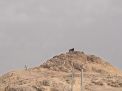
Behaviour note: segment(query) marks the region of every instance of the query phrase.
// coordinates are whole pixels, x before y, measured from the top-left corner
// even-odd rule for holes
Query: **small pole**
[[[83,91],[83,64],[81,67],[81,91]]]
[[[72,70],[71,81],[71,91],[73,91],[74,81],[74,67],[72,62],[71,66],[72,64],[72,68],[71,72]]]

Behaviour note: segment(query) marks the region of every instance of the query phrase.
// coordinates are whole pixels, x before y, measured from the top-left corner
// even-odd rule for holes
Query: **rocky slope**
[[[75,52],[70,52],[62,54],[55,56],[38,67],[32,68],[26,70],[22,70],[10,72],[0,77],[0,91],[71,91],[71,85],[73,81],[73,90],[76,91],[80,91],[80,73],[82,65],[84,65],[84,72],[83,77],[84,75],[83,84],[83,89],[85,89],[85,91],[122,91],[122,72],[101,58],[94,55],[88,55],[83,52],[77,51],[73,51]],[[74,79],[72,79],[72,70],[74,73]]]

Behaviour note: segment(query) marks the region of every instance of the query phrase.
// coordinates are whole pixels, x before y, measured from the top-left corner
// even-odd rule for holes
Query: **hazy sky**
[[[73,47],[84,52],[97,55],[107,59],[111,63],[116,66],[122,69],[122,0],[0,0],[0,74],[5,73],[14,69],[19,69],[23,68],[25,64],[29,65],[31,67],[40,65],[42,61],[62,52],[64,52]]]

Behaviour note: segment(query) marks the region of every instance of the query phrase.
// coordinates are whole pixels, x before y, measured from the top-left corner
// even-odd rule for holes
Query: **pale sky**
[[[90,54],[94,54],[106,59],[109,62],[122,70],[122,12],[122,0],[0,0],[0,74],[17,69],[23,69],[25,64],[29,65],[29,67],[39,66],[43,61],[63,52],[66,52],[70,48],[75,48]]]

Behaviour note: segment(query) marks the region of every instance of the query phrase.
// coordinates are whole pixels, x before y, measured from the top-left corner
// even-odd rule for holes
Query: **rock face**
[[[83,77],[84,75],[83,85],[83,89],[85,89],[85,91],[113,91],[122,91],[122,75],[121,71],[114,67],[110,64],[101,58],[94,55],[87,55],[83,52],[77,51],[73,51],[71,52],[70,52],[62,54],[55,56],[38,67],[33,68],[26,70],[16,71],[10,72],[0,77],[0,91],[71,91],[71,83],[73,82],[74,85],[73,86],[74,91],[80,91],[80,76],[81,66],[84,65],[84,72]],[[72,71],[74,75],[74,78],[72,78]],[[97,88],[101,88],[102,89],[97,89]]]

